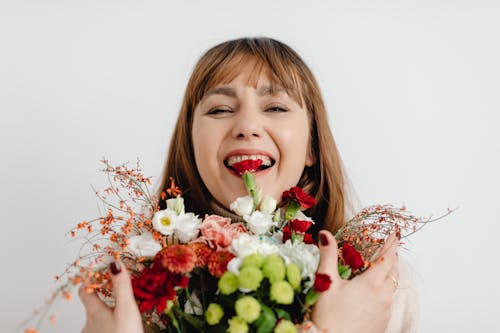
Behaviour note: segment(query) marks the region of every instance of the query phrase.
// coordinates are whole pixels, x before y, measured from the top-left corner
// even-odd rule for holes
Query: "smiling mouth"
[[[246,171],[250,171],[257,172],[265,170],[272,167],[275,163],[275,160],[265,155],[257,154],[255,155],[234,155],[224,160],[224,165],[234,174],[238,175],[242,175]]]

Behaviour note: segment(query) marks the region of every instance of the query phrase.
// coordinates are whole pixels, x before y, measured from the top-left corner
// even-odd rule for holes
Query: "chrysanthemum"
[[[190,243],[186,245],[195,252],[197,259],[195,265],[197,267],[205,268],[207,266],[208,260],[209,257],[212,252],[212,250],[209,246],[204,243],[200,242],[193,242],[195,243]]]
[[[211,253],[208,259],[208,269],[211,275],[216,276],[214,277],[220,278],[227,270],[227,265],[230,260],[234,258],[233,254],[226,250],[219,250]]]
[[[166,268],[170,271],[176,273],[187,273],[192,271],[195,266],[196,260],[197,262],[197,257],[195,253],[192,249],[185,245],[173,245],[164,249],[161,253],[161,265]]]

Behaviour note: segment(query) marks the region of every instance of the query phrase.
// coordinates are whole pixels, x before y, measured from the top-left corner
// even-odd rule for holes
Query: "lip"
[[[267,152],[262,150],[250,149],[236,149],[238,150],[234,150],[228,153],[224,159],[224,161],[233,156],[244,155],[263,155],[268,157],[274,160],[276,160],[272,155]]]

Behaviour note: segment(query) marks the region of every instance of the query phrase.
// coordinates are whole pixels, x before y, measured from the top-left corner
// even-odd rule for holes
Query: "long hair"
[[[252,77],[249,80],[256,84],[259,74],[264,67],[269,69],[271,85],[280,85],[302,107],[307,107],[311,133],[310,143],[315,162],[313,166],[305,168],[298,185],[316,197],[317,205],[305,212],[316,221],[315,230],[326,229],[335,232],[346,222],[347,211],[351,206],[346,191],[346,180],[343,165],[328,123],[328,117],[319,87],[311,71],[300,57],[293,49],[281,42],[270,38],[242,38],[221,43],[208,50],[198,61],[189,80],[170,145],[166,164],[158,189],[159,193],[169,187],[169,177],[173,177],[183,191],[187,209],[202,215],[211,212],[210,203],[213,199],[203,182],[196,167],[192,139],[193,112],[207,91],[217,85],[231,82],[240,72],[243,66],[253,61],[255,65]]]

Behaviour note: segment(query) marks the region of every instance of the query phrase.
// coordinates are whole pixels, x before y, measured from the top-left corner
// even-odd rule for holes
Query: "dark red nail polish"
[[[320,233],[319,238],[320,238],[320,242],[322,246],[326,246],[330,243],[329,242],[327,235],[323,233]]]
[[[110,265],[110,269],[112,274],[115,275],[119,274],[121,271],[121,267],[119,263],[117,262],[112,262]]]

